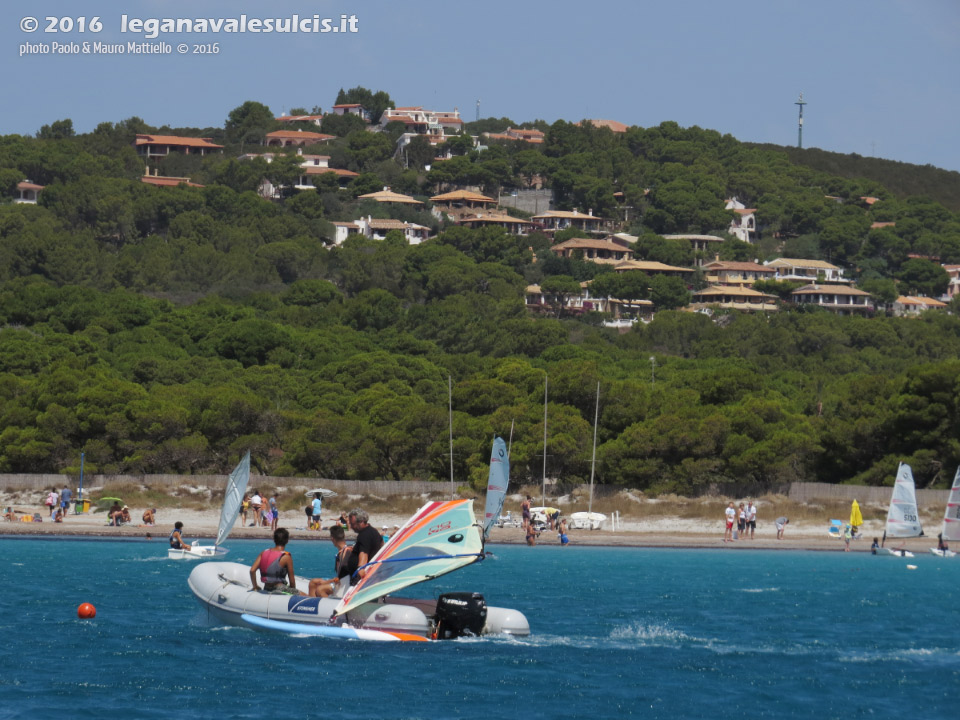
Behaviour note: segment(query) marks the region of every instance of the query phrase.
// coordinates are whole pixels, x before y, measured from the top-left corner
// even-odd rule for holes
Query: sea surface
[[[186,587],[193,562],[167,561],[164,542],[2,539],[6,578],[0,599],[0,718],[407,718],[727,718],[959,718],[960,704],[960,559],[873,557],[868,553],[492,546],[493,557],[409,593],[428,597],[447,590],[481,591],[490,604],[521,609],[531,622],[531,637],[466,639],[441,643],[370,643],[261,633],[213,623]],[[333,552],[327,543],[290,544],[299,576],[329,575]],[[249,564],[268,542],[232,541],[227,559]],[[96,605],[96,619],[79,621],[76,608],[84,601]]]

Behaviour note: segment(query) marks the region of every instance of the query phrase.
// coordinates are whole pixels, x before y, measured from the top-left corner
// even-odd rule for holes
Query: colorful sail
[[[335,614],[341,615],[358,606],[417,583],[432,579],[461,568],[483,558],[483,544],[473,511],[473,500],[433,501],[425,505],[397,531],[366,566],[366,574],[348,591],[335,610]]]
[[[901,463],[899,467],[888,512],[886,527],[886,536],[896,538],[919,537],[922,533],[922,528],[919,521],[914,481],[911,466]]]
[[[943,540],[948,541],[960,541],[960,468],[959,466],[955,475],[945,510],[942,533]]]
[[[494,441],[491,455],[485,506],[483,529],[483,536],[485,541],[489,536],[490,530],[501,514],[509,481],[509,459],[505,442],[502,438],[496,437]]]
[[[218,529],[215,545],[219,546],[227,539],[238,517],[243,498],[249,481],[250,465],[250,455],[249,450],[228,478]]]

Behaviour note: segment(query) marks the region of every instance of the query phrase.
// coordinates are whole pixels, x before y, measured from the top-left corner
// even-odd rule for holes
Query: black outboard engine
[[[436,613],[436,639],[452,639],[465,636],[480,636],[485,625],[487,614],[487,608],[484,597],[480,593],[459,592],[441,594],[437,600]]]

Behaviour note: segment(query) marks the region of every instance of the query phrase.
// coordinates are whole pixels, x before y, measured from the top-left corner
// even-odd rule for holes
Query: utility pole
[[[477,122],[480,120],[480,99],[477,99],[476,104],[476,114],[475,118]]]
[[[803,112],[803,108],[807,103],[803,100],[803,96],[801,91],[798,101],[794,103],[799,106],[798,136],[798,148],[802,148]]]

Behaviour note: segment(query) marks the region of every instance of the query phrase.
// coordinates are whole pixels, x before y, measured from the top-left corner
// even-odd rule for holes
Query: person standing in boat
[[[942,533],[937,535],[938,539],[938,543],[937,550],[945,552],[949,550],[948,544],[943,540]]]
[[[368,513],[361,509],[353,509],[348,515],[348,520],[350,527],[357,535],[349,561],[349,565],[351,576],[351,585],[355,583],[366,575],[367,570],[361,569],[373,558],[383,545],[383,541],[381,535],[375,528],[370,526]]]
[[[189,551],[192,547],[182,538],[182,533],[184,525],[181,521],[177,521],[172,532],[169,537],[169,544],[172,549],[180,549]]]
[[[289,541],[289,532],[284,528],[278,528],[273,534],[274,548],[262,551],[254,562],[250,569],[251,580],[254,592],[260,590],[257,580],[257,572],[259,571],[264,591],[271,593],[278,593],[296,595],[302,594],[296,587],[295,573],[291,554],[284,549]]]

